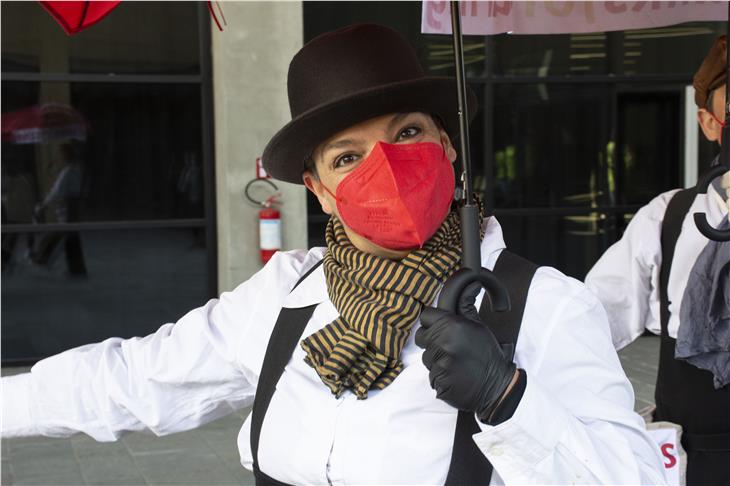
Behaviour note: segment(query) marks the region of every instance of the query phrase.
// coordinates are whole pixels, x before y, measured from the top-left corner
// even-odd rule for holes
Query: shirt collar
[[[283,305],[284,308],[300,308],[321,303],[329,299],[326,286],[326,282],[322,263],[317,268],[293,289],[284,300]],[[310,250],[308,257],[312,257],[312,263],[304,268],[300,275],[302,275],[315,264],[323,259],[327,247],[315,247]]]
[[[321,264],[284,299],[283,308],[299,308],[322,303],[329,299],[323,267]],[[490,217],[485,220],[486,228],[484,237],[481,244],[482,267],[492,270],[501,251],[506,248],[501,227],[495,217]],[[310,256],[322,259],[326,250],[326,247],[317,247],[310,250]]]

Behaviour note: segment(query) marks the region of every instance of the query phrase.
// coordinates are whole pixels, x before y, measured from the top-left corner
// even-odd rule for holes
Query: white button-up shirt
[[[661,332],[659,283],[662,260],[661,228],[668,203],[679,190],[672,190],[658,196],[639,210],[628,225],[622,238],[608,249],[586,276],[586,284],[597,296],[607,310],[613,342],[617,350],[631,343],[647,329],[657,335]],[[693,218],[695,212],[705,212],[710,225],[718,228],[729,212],[726,203],[711,184],[706,195],[697,195],[683,221],[681,232],[676,244],[668,285],[669,311],[668,332],[671,337],[676,338],[679,325],[679,314],[690,271],[709,240],[699,232]]]
[[[278,253],[266,267],[245,283],[146,337],[125,340],[117,338],[71,350],[37,363],[28,374],[3,379],[3,436],[8,437],[36,434],[66,436],[81,431],[101,441],[115,440],[123,431],[147,428],[161,435],[190,429],[253,402],[266,347],[280,309],[318,304],[302,336],[306,337],[331,322],[339,314],[329,300],[322,266],[292,292],[295,281],[323,255],[324,249]],[[527,389],[513,417],[498,426],[483,425],[473,439],[495,468],[491,484],[552,483],[664,483],[663,468],[659,450],[645,432],[643,421],[633,410],[634,396],[612,345],[605,313],[596,298],[580,283],[551,268],[539,268],[530,288],[515,357],[516,364],[527,371]],[[448,471],[458,411],[436,397],[421,359],[423,350],[414,344],[413,331],[401,354],[405,369],[385,390],[371,390],[365,401],[348,392],[336,399],[304,359],[304,352],[297,346],[278,383],[263,424],[259,450],[260,468],[271,477],[292,484],[443,484]],[[482,264],[492,269],[504,245],[500,225],[491,217],[482,247]],[[250,416],[240,431],[238,442],[242,464],[251,469]]]

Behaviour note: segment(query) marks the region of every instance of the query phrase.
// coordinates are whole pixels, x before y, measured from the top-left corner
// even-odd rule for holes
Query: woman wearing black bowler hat
[[[551,268],[539,268],[506,251],[499,224],[493,217],[483,220],[482,266],[494,270],[510,291],[512,311],[493,315],[475,290],[462,300],[459,315],[433,308],[442,284],[461,263],[459,217],[452,209],[456,152],[450,139],[457,131],[454,79],[426,77],[411,46],[397,32],[375,25],[357,25],[322,35],[304,46],[290,64],[288,86],[292,120],[270,140],[262,159],[273,178],[307,185],[331,217],[325,232],[327,247],[279,253],[249,281],[142,339],[112,339],[43,360],[30,373],[3,379],[3,436],[88,434],[99,440],[114,440],[124,431],[148,428],[161,435],[186,430],[253,403],[253,411],[241,430],[238,443],[243,465],[255,472],[257,484],[335,484],[664,483],[662,460],[633,407],[633,392],[614,353],[603,308],[581,284]]]

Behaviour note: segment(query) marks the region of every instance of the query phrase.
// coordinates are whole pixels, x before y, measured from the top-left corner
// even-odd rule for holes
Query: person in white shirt
[[[693,213],[704,213],[710,225],[718,227],[727,222],[730,191],[723,187],[729,180],[725,177],[714,180],[705,194],[697,194],[696,188],[669,191],[658,196],[636,213],[621,239],[607,250],[587,275],[585,283],[598,297],[607,311],[614,345],[618,350],[631,343],[646,330],[661,336],[660,358],[657,381],[655,420],[679,423],[683,428],[682,443],[688,454],[687,485],[730,484],[730,385],[716,389],[712,373],[675,357],[678,336],[682,346],[685,335],[691,335],[691,326],[704,326],[699,322],[679,321],[687,306],[704,304],[687,301],[688,281],[700,256],[708,246],[708,239],[698,230],[693,217]],[[715,42],[694,77],[695,99],[698,109],[698,122],[707,139],[720,143],[724,121],[727,73],[727,52],[725,36],[720,36]],[[708,262],[719,269],[729,262]]]
[[[523,291],[519,340],[500,340],[502,318],[489,312],[473,288],[459,305],[460,314],[434,309],[442,283],[460,264],[459,214],[452,210],[456,153],[449,138],[458,131],[454,79],[425,76],[412,47],[401,35],[385,27],[362,23],[325,34],[306,44],[290,63],[288,83],[292,120],[271,139],[262,156],[266,170],[275,178],[304,184],[317,195],[324,211],[332,216],[326,230],[327,247],[278,253],[253,278],[145,338],[114,339],[70,350],[37,363],[28,374],[3,379],[3,438],[33,435],[66,436],[82,431],[100,441],[116,440],[124,431],[148,429],[160,435],[190,429],[253,403],[253,411],[242,427],[238,441],[242,464],[255,472],[257,484],[469,484],[582,483],[663,484],[665,480],[661,453],[646,433],[642,419],[633,411],[634,395],[613,348],[603,307],[584,285],[549,267],[535,268]],[[521,263],[507,252],[499,223],[492,217],[484,219],[481,264],[508,279]],[[474,114],[473,92],[468,101]]]

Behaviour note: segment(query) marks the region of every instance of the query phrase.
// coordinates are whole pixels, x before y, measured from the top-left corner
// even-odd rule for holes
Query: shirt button
[[[497,446],[490,448],[490,453],[494,456],[498,457],[502,455],[503,454],[503,450],[499,447]]]

